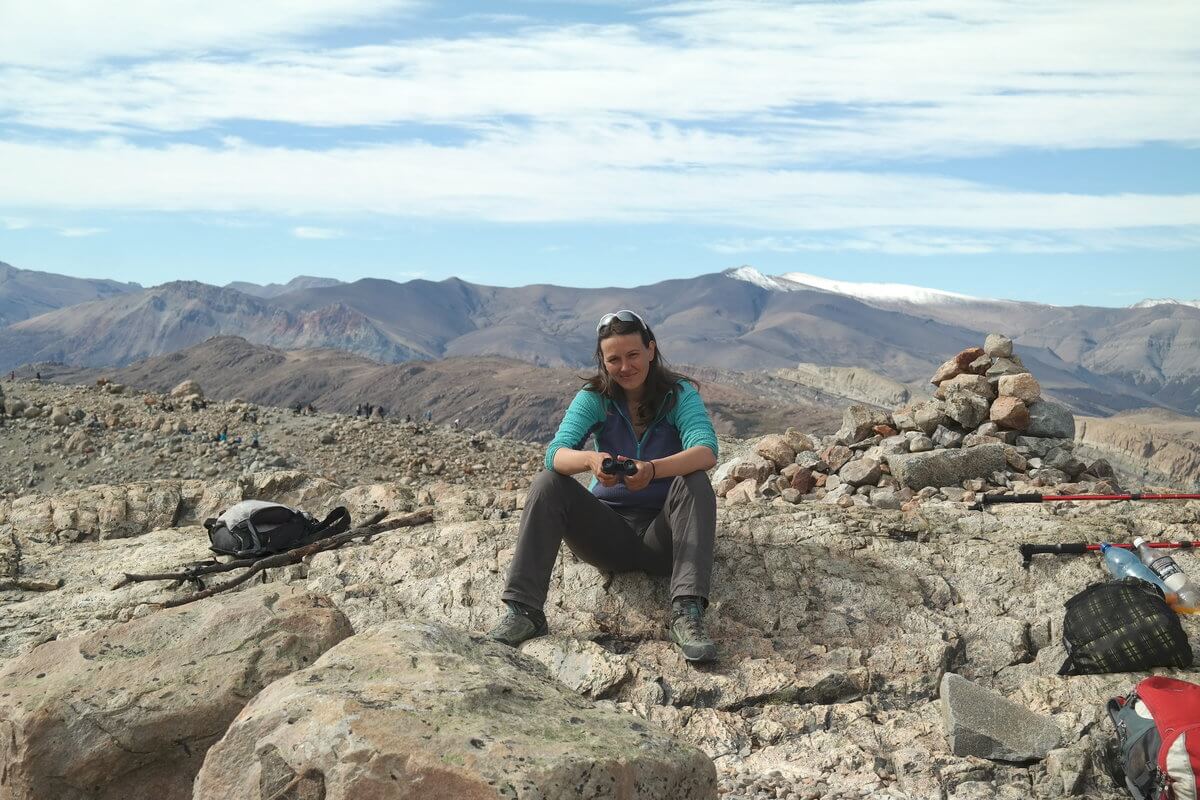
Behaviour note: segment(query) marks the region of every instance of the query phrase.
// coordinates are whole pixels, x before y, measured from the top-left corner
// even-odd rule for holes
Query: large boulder
[[[949,450],[935,450],[926,452],[888,455],[886,459],[893,475],[900,484],[914,490],[930,487],[959,486],[965,479],[988,478],[995,472],[1004,470],[1006,466],[1005,444],[982,444],[972,448]]]
[[[190,798],[192,782],[207,752],[250,698],[272,681],[312,664],[326,649],[353,633],[349,621],[324,598],[286,586],[271,585],[239,592],[156,613],[86,635],[49,642],[8,663],[0,674],[0,796],[7,800],[166,800]]]
[[[671,800],[706,800],[717,797],[716,769],[702,750],[677,742],[655,726],[614,710],[602,709],[550,678],[541,664],[511,648],[436,624],[396,621],[381,624],[334,647],[312,667],[278,681],[259,693],[209,753],[195,783],[194,800],[263,800],[274,797],[441,797],[465,800],[493,800],[499,797],[573,800],[582,797],[620,797]]]
[[[200,384],[194,380],[190,379],[181,382],[172,389],[170,395],[175,398],[186,398],[194,396],[197,398],[203,398],[203,393]]]
[[[1073,440],[1075,433],[1075,424],[1074,417],[1069,408],[1053,401],[1042,400],[1029,406],[1030,420],[1025,432],[1028,436],[1048,438],[1066,439]]]

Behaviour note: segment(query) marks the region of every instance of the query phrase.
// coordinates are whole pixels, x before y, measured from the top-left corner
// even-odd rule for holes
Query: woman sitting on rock
[[[694,381],[665,367],[650,328],[633,311],[623,310],[603,316],[597,326],[596,373],[574,397],[546,453],[545,470],[533,481],[522,515],[516,549],[502,598],[509,611],[489,636],[512,647],[549,631],[542,609],[559,549],[564,540],[578,558],[608,572],[638,571],[671,576],[672,620],[669,633],[689,661],[712,661],[717,649],[704,630],[703,617],[709,592],[715,534],[716,500],[706,471],[716,465],[718,448],[714,429]],[[608,458],[636,467],[636,472],[603,469]],[[587,471],[594,475],[589,491],[571,475]],[[582,449],[589,436],[594,437],[594,450]]]

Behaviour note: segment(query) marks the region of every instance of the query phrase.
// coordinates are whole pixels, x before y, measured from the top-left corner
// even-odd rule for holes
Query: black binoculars
[[[636,463],[630,460],[620,461],[613,457],[608,457],[603,460],[601,466],[601,471],[609,475],[616,475],[627,477],[635,475],[638,471]]]

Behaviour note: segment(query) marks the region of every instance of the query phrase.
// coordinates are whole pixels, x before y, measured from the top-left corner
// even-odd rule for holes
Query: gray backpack
[[[345,531],[350,527],[350,515],[345,507],[336,507],[322,522],[304,511],[276,503],[257,500],[244,500],[232,506],[217,517],[205,520],[204,525],[210,536],[210,549],[217,553],[239,557],[258,557],[287,551]]]

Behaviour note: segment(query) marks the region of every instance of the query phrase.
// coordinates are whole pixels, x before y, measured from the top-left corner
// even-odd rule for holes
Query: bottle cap
[[[1102,553],[1105,552],[1113,546],[1107,542],[1101,542],[1100,547]]]
[[[1144,538],[1140,537],[1133,538],[1133,545],[1136,547],[1141,547],[1145,542]]]

